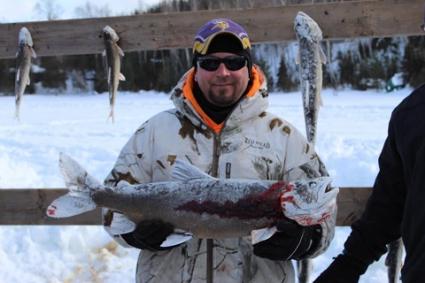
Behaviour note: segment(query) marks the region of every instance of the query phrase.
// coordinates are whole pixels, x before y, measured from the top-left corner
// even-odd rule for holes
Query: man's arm
[[[133,135],[122,149],[116,162],[113,168],[103,183],[112,188],[123,185],[130,184],[137,184],[151,182],[152,180],[151,158],[152,148],[152,133],[150,127],[149,121],[141,126]],[[108,229],[105,230],[120,244],[126,247],[130,246],[142,249],[147,249],[152,251],[161,250],[160,244],[173,232],[174,228],[171,224],[163,222],[159,220],[149,220],[137,223],[136,229],[132,232],[121,235],[112,235]],[[104,208],[103,213],[104,219],[113,219],[115,213]]]
[[[304,137],[297,131],[293,131],[294,136],[289,140],[287,148],[287,157],[285,162],[287,170],[283,178],[289,182],[299,180],[313,179],[329,175],[324,165],[315,151],[312,145],[306,141]],[[304,258],[314,257],[324,252],[330,244],[331,240],[333,239],[336,220],[336,208],[330,213],[332,214],[320,224],[320,229],[314,229],[321,232],[313,234],[311,241],[315,243],[304,255],[301,259]]]
[[[270,239],[254,245],[254,253],[259,256],[275,260],[302,259],[316,256],[325,250],[333,237],[336,217],[336,209],[333,209],[330,215],[320,225],[302,226],[292,220],[288,220],[277,223],[278,232]],[[286,147],[287,149],[284,168],[285,168],[284,180],[290,182],[300,180],[313,179],[324,176],[329,176],[326,170],[313,148],[297,130],[292,129]]]

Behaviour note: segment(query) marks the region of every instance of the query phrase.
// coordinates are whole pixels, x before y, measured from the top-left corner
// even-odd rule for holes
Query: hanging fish
[[[326,64],[326,57],[320,45],[322,38],[322,31],[316,22],[306,14],[302,12],[298,12],[294,22],[294,28],[299,44],[299,54],[296,62],[299,64],[301,88],[306,128],[306,132],[307,140],[313,144],[315,143],[318,114],[319,108],[322,104],[321,98],[322,82],[322,64]]]
[[[105,49],[103,55],[106,60],[106,66],[108,86],[109,92],[110,112],[109,116],[114,123],[114,110],[119,81],[125,81],[125,77],[121,72],[121,59],[124,55],[123,51],[118,45],[119,37],[115,31],[109,26],[105,26],[103,30],[103,36],[105,45]]]
[[[18,121],[20,120],[20,106],[23,95],[25,91],[26,86],[30,84],[31,58],[36,58],[36,54],[33,48],[33,41],[31,35],[29,31],[26,27],[22,27],[19,32],[18,49],[16,56],[17,63],[16,64],[15,89],[15,116]]]
[[[297,64],[299,64],[299,68],[301,88],[307,140],[314,145],[316,140],[317,123],[319,108],[322,104],[321,98],[322,80],[322,64],[326,63],[326,57],[321,47],[322,32],[318,24],[308,15],[300,11],[297,14],[294,21],[294,28],[299,45],[299,51],[297,59]],[[300,283],[309,283],[312,270],[313,269],[311,260],[307,259],[297,262],[298,278]]]

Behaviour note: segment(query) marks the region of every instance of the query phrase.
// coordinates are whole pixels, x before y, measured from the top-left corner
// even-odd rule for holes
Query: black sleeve
[[[365,211],[360,219],[352,224],[352,231],[345,244],[345,253],[359,260],[368,264],[379,259],[386,251],[386,244],[397,239],[401,236],[401,223],[405,197],[405,183],[402,162],[397,145],[397,138],[400,138],[397,134],[395,126],[397,119],[393,113],[390,123],[387,138],[379,158],[379,172],[375,181],[372,194],[367,203]]]

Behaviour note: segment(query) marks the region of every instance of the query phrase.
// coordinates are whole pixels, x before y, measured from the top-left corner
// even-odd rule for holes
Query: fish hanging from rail
[[[316,138],[318,114],[320,106],[322,106],[321,94],[322,86],[322,79],[323,75],[322,70],[322,65],[326,63],[326,57],[321,46],[322,32],[318,24],[313,19],[303,12],[298,12],[294,22],[294,28],[299,45],[299,53],[297,57],[297,62],[299,65],[299,76],[300,80],[304,113],[306,128],[306,132],[307,140],[313,144],[315,143]]]
[[[299,50],[296,63],[299,65],[299,76],[301,88],[307,140],[314,145],[316,140],[318,115],[319,109],[322,104],[321,95],[323,74],[322,73],[322,64],[326,64],[326,57],[321,46],[321,42],[323,38],[321,29],[317,23],[309,16],[305,13],[300,11],[297,14],[294,21],[294,28],[299,46]],[[311,260],[307,259],[297,262],[298,278],[300,283],[306,283],[310,281],[311,272],[313,268]]]
[[[110,112],[109,117],[113,123],[115,119],[114,114],[114,110],[116,99],[119,81],[125,81],[125,77],[121,72],[121,59],[124,55],[123,50],[118,46],[119,37],[115,31],[109,26],[105,26],[103,29],[103,35],[105,47],[103,54],[105,61],[107,76],[108,87],[109,91]]]
[[[18,50],[16,54],[16,64],[15,87],[15,117],[19,122],[20,118],[20,107],[23,95],[25,91],[27,85],[31,85],[30,84],[31,58],[36,58],[36,54],[33,48],[33,42],[32,37],[29,31],[26,27],[22,27],[19,32],[18,46]]]

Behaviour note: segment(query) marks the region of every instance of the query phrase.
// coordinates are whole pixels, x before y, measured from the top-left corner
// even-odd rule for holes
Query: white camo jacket
[[[328,175],[326,170],[312,147],[301,133],[285,120],[267,112],[268,102],[268,95],[265,78],[256,66],[254,79],[259,80],[257,87],[250,96],[243,98],[225,122],[221,131],[217,133],[208,127],[184,92],[184,87],[193,74],[193,69],[185,74],[172,92],[172,98],[176,108],[155,115],[139,127],[122,150],[114,167],[105,181],[106,185],[114,186],[121,182],[127,182],[131,184],[164,181],[170,180],[173,162],[177,159],[184,159],[204,171],[219,178],[260,179],[291,181]],[[274,261],[258,257],[253,254],[249,237],[214,240],[214,257],[213,272],[214,282],[262,283],[267,282],[295,283],[295,276],[291,261]],[[177,282],[197,283],[206,281],[206,239],[193,239],[171,250],[155,252],[141,250],[137,266],[136,282],[142,283]],[[318,249],[310,257],[315,257],[326,249],[333,237],[336,216],[334,214],[322,224],[322,237]],[[125,240],[115,238],[120,244]]]

